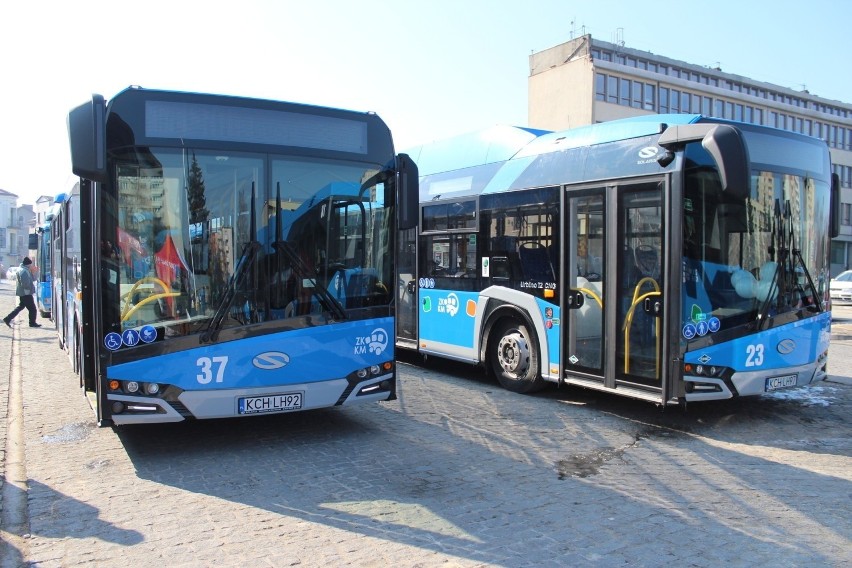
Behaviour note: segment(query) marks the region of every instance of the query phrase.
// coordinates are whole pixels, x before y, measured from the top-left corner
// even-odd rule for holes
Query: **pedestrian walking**
[[[29,327],[42,327],[36,322],[37,310],[34,299],[35,286],[31,268],[32,262],[30,258],[24,257],[20,265],[20,269],[16,274],[16,294],[19,298],[19,303],[17,307],[2,320],[11,329],[11,322],[25,307],[29,312]]]

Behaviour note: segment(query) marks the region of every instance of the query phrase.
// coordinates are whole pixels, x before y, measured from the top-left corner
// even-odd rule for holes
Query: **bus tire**
[[[492,369],[502,387],[510,391],[523,394],[540,390],[546,385],[540,375],[540,370],[537,344],[534,336],[526,325],[513,319],[509,319],[497,325],[489,343],[489,362]]]

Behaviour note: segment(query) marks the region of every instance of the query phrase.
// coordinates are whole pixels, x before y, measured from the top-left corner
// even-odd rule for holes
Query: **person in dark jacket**
[[[35,287],[33,276],[31,272],[32,260],[25,256],[20,265],[20,269],[16,275],[16,294],[19,298],[19,303],[17,307],[2,320],[11,329],[11,321],[25,308],[29,311],[29,327],[42,327],[36,322],[37,310],[34,299]]]

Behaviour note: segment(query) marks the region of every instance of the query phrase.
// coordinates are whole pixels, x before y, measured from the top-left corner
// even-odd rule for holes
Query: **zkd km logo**
[[[370,335],[356,338],[356,344],[354,350],[354,354],[366,354],[368,351],[376,355],[381,355],[387,348],[389,341],[388,333],[383,328],[377,328],[372,331]]]

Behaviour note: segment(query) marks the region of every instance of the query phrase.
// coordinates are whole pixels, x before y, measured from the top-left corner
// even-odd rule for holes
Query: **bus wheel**
[[[499,325],[496,329],[489,344],[493,346],[489,348],[490,354],[489,358],[492,369],[502,387],[513,392],[522,393],[530,393],[539,390],[546,385],[540,375],[538,349],[534,338],[527,326],[516,321],[510,320]]]

